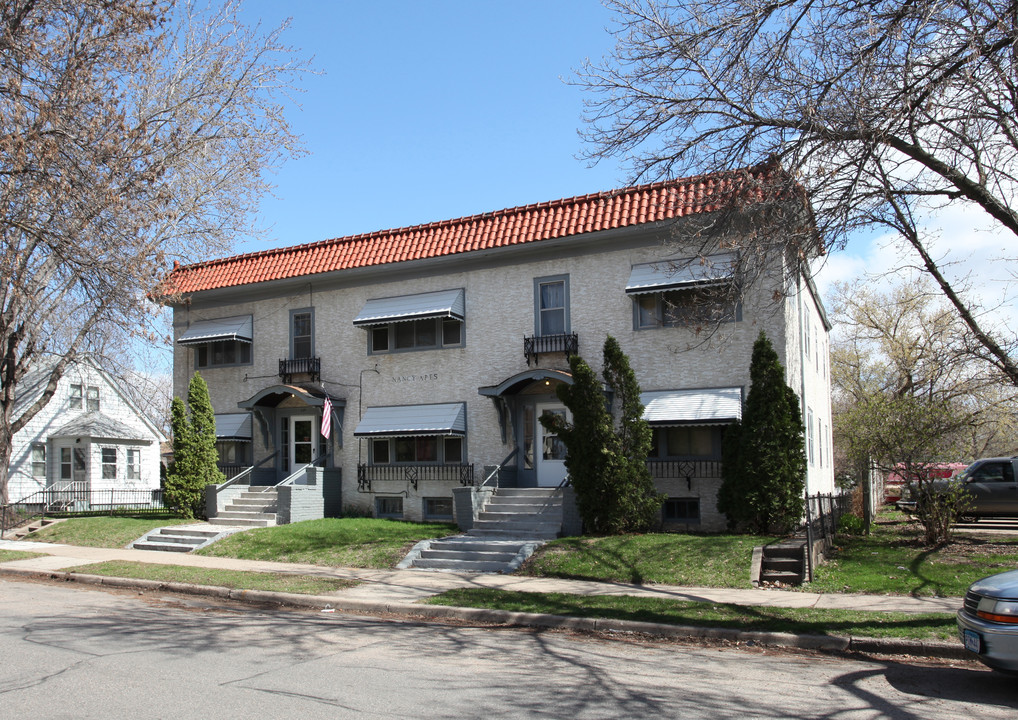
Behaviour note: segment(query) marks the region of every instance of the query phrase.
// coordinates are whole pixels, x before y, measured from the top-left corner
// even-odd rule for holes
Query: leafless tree
[[[189,1],[153,0],[8,0],[0,5],[0,271],[5,279],[0,300],[0,502],[7,500],[7,473],[13,436],[49,401],[67,364],[83,353],[101,350],[113,338],[145,337],[156,309],[146,297],[171,259],[199,260],[228,250],[234,237],[248,230],[254,208],[267,187],[266,172],[300,149],[283,113],[297,78],[308,66],[280,41],[285,26],[266,32],[241,24],[235,0],[199,9]],[[12,417],[18,383],[37,358],[59,356],[42,397],[18,417]]]
[[[976,299],[954,284],[930,248],[923,223],[945,206],[958,204],[975,209],[1001,232],[1018,236],[1018,208],[1015,203],[1018,162],[1018,4],[1013,0],[873,0],[864,4],[841,0],[606,0],[617,19],[615,52],[610,58],[585,64],[576,81],[591,93],[585,110],[591,161],[622,155],[630,159],[636,178],[649,179],[752,166],[768,160],[779,164],[806,190],[826,247],[839,250],[859,231],[889,229],[903,237],[976,341],[969,349],[1001,371],[1011,383],[1018,384],[1018,343],[1013,332],[989,324]]]

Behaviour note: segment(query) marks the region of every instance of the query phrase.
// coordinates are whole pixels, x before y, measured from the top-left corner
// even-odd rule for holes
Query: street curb
[[[737,643],[837,652],[857,652],[866,654],[895,655],[948,659],[975,659],[961,644],[939,641],[808,635],[679,625],[601,618],[590,618],[439,605],[347,599],[337,597],[253,590],[239,590],[222,587],[129,578],[110,577],[62,571],[46,571],[21,568],[0,568],[0,574],[28,576],[139,590],[162,591],[255,603],[369,614],[389,614],[422,619],[456,619],[486,624],[586,631],[590,632],[643,634],[668,638],[714,639]]]

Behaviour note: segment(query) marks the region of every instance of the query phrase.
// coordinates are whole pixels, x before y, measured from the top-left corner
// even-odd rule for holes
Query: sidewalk
[[[917,613],[926,612],[952,613],[960,608],[962,599],[802,592],[767,589],[704,588],[658,585],[650,586],[492,574],[457,573],[417,570],[381,570],[325,567],[301,564],[245,560],[130,549],[107,549],[33,542],[0,540],[0,550],[20,550],[46,554],[42,557],[0,563],[0,574],[53,574],[75,566],[113,560],[237,570],[323,576],[360,581],[358,585],[323,596],[307,596],[249,591],[226,592],[221,588],[207,594],[304,606],[369,613],[394,613],[417,616],[440,617],[456,616],[467,620],[560,627],[579,627],[604,630],[609,628],[675,635],[674,626],[667,633],[647,628],[652,624],[599,621],[567,622],[562,618],[537,622],[527,614],[415,605],[418,601],[451,589],[472,587],[535,592],[555,592],[582,595],[625,595],[741,605]],[[816,642],[773,633],[704,632],[702,628],[694,634],[750,640],[764,643],[833,649],[864,649],[846,638],[816,638]],[[921,643],[897,640],[878,643],[884,650],[866,645],[868,652],[902,652],[947,657],[966,657],[958,643]],[[106,584],[158,588],[166,585],[150,581],[105,579]],[[201,588],[192,588],[188,591],[201,592]],[[684,636],[690,628],[682,628]]]

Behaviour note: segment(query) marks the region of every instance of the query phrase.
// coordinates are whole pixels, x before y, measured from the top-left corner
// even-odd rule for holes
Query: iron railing
[[[416,490],[420,481],[457,481],[462,485],[474,485],[474,464],[424,465],[373,465],[359,464],[358,469],[358,492],[371,492],[372,482],[397,481],[407,482]]]
[[[839,518],[850,511],[851,503],[851,495],[819,494],[805,497],[805,514],[798,533],[805,532],[807,544],[806,560],[808,581],[812,582],[814,570],[813,565],[813,546],[816,541],[832,542],[836,536]]]
[[[647,465],[653,479],[687,479],[696,478],[713,479],[720,478],[722,465],[719,460],[662,460],[652,459],[647,461]]]
[[[320,381],[321,377],[321,359],[318,357],[304,357],[306,358],[283,359],[279,359],[279,367],[278,374],[285,384],[292,382],[293,375],[300,374],[309,374],[312,382]]]
[[[579,354],[578,343],[578,335],[574,333],[565,333],[563,334],[524,336],[524,354],[529,367],[532,361],[536,364],[541,354],[560,352],[564,352],[567,357]]]
[[[166,512],[162,489],[112,489],[92,490],[82,488],[83,483],[73,483],[68,487],[51,488],[38,491],[16,502],[0,507],[0,535],[15,527],[22,525],[35,519],[49,516],[62,517],[79,515],[156,514]]]
[[[252,466],[245,464],[218,463],[217,466],[220,471],[224,474],[226,480],[229,480],[239,475],[250,468]]]
[[[484,470],[485,476],[480,483],[478,487],[485,487],[494,479],[494,492],[498,492],[502,471],[510,462],[514,460],[519,451],[519,446],[517,446],[498,464],[493,467],[485,466]]]

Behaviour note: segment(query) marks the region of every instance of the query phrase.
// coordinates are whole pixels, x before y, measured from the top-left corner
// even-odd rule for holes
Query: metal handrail
[[[477,487],[477,490],[486,486],[494,476],[495,480],[494,492],[497,493],[499,488],[498,482],[502,468],[515,458],[519,451],[519,446],[516,446],[500,463],[496,465],[494,469]]]
[[[307,469],[314,466],[319,462],[323,462],[331,456],[327,453],[316,458],[299,468],[274,486],[276,487],[285,486],[289,486],[294,484],[297,478],[306,473]]]
[[[240,480],[246,478],[252,474],[254,470],[274,459],[278,456],[279,450],[242,471],[233,477],[227,480],[223,483],[216,486],[216,490],[217,494],[224,489],[238,483]],[[239,483],[250,485],[250,481],[245,483]]]

